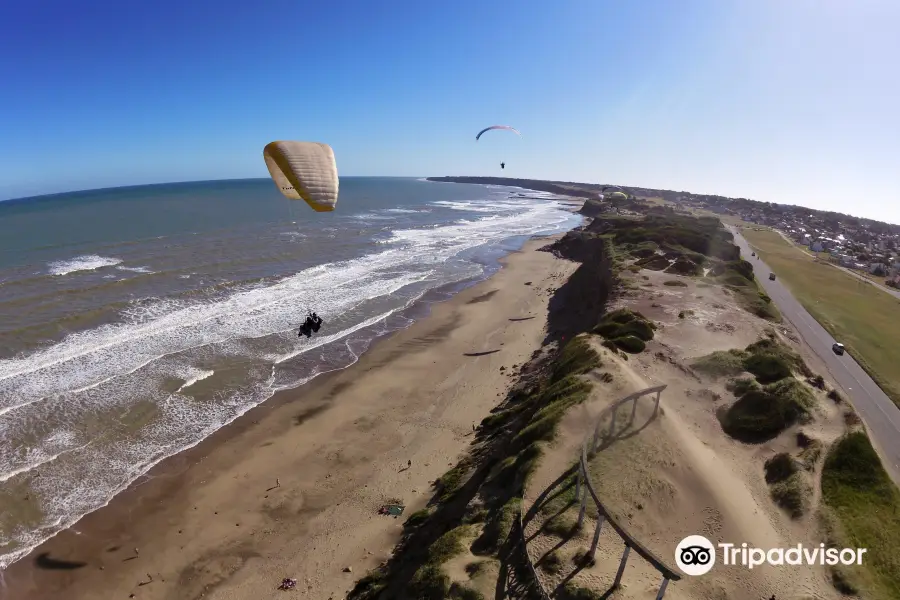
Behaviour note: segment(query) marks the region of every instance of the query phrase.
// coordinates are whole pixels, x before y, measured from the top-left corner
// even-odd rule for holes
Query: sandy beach
[[[93,598],[192,599],[275,598],[282,578],[296,578],[301,598],[342,598],[360,576],[386,559],[399,538],[403,520],[432,497],[431,483],[457,461],[471,442],[473,429],[506,394],[513,366],[524,363],[544,340],[549,291],[566,280],[578,265],[537,250],[548,240],[534,240],[503,260],[503,268],[493,277],[434,307],[430,316],[376,344],[350,368],[318,377],[306,386],[281,394],[189,450],[162,463],[110,503],[44,544],[6,571],[2,597],[33,600],[65,597],[73,600]],[[407,505],[401,518],[379,515],[378,507],[393,499]]]

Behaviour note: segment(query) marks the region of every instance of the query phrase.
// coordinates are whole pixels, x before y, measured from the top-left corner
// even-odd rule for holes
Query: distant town
[[[822,211],[805,207],[714,195],[695,194],[688,192],[626,186],[615,186],[627,192],[628,198],[623,202],[601,202],[606,208],[627,215],[631,206],[630,202],[640,198],[661,198],[684,208],[704,209],[718,214],[732,216],[747,222],[779,230],[792,240],[820,258],[880,280],[887,285],[900,288],[900,225],[886,223],[829,211]],[[519,187],[598,200],[608,184],[600,184],[491,177],[428,177],[433,181],[502,185]]]
[[[815,210],[804,207],[761,202],[744,199],[728,199],[719,197],[680,195],[673,198],[676,203],[685,207],[703,208],[721,214],[732,215],[746,222],[761,225],[775,229],[820,258],[850,269],[884,279],[885,284],[894,287],[900,287],[900,226],[867,219],[862,219],[839,213]]]

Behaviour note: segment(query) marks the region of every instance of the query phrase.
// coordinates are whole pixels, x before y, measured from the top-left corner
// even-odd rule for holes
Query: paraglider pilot
[[[501,162],[501,169],[505,169],[505,162]]]
[[[321,318],[315,312],[311,312],[307,317],[298,334],[298,336],[306,335],[309,338],[312,332],[318,332],[323,322]]]

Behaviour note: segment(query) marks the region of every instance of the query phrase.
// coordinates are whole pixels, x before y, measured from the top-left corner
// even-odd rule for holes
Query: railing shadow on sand
[[[512,534],[509,539],[514,549],[525,560],[525,581],[519,581],[518,585],[523,595],[517,597],[550,600],[551,596],[542,586],[535,566],[528,553],[525,532],[526,519],[533,517],[552,490],[571,477],[572,470],[576,470],[575,497],[579,503],[577,530],[583,526],[589,497],[597,509],[597,522],[590,549],[583,559],[587,562],[594,560],[603,524],[608,523],[620,537],[625,546],[614,581],[608,593],[612,592],[620,586],[628,559],[632,550],[649,563],[663,577],[655,600],[662,600],[669,582],[681,580],[681,576],[635,538],[604,506],[597,493],[589,471],[589,460],[595,453],[616,441],[636,435],[658,417],[660,409],[660,395],[667,385],[661,385],[644,389],[621,399],[598,415],[593,432],[584,439],[577,466],[565,473],[537,498],[525,517],[520,506]],[[631,413],[626,429],[634,424],[639,398],[655,395],[653,412],[646,424],[623,435],[616,433],[616,425],[620,406],[631,404]],[[609,424],[603,437],[603,425],[608,417]]]

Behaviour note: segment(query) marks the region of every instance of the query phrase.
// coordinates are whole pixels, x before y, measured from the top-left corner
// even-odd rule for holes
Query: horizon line
[[[19,202],[46,199],[58,196],[102,192],[107,192],[115,190],[125,190],[135,188],[160,186],[228,182],[252,181],[272,179],[269,177],[261,176],[259,177],[225,178],[218,179],[188,180],[161,182],[133,184],[95,188],[84,188],[58,192],[0,199],[0,204],[11,202]],[[412,179],[421,179],[434,176],[389,176],[367,175],[343,175],[338,178],[379,178]]]

